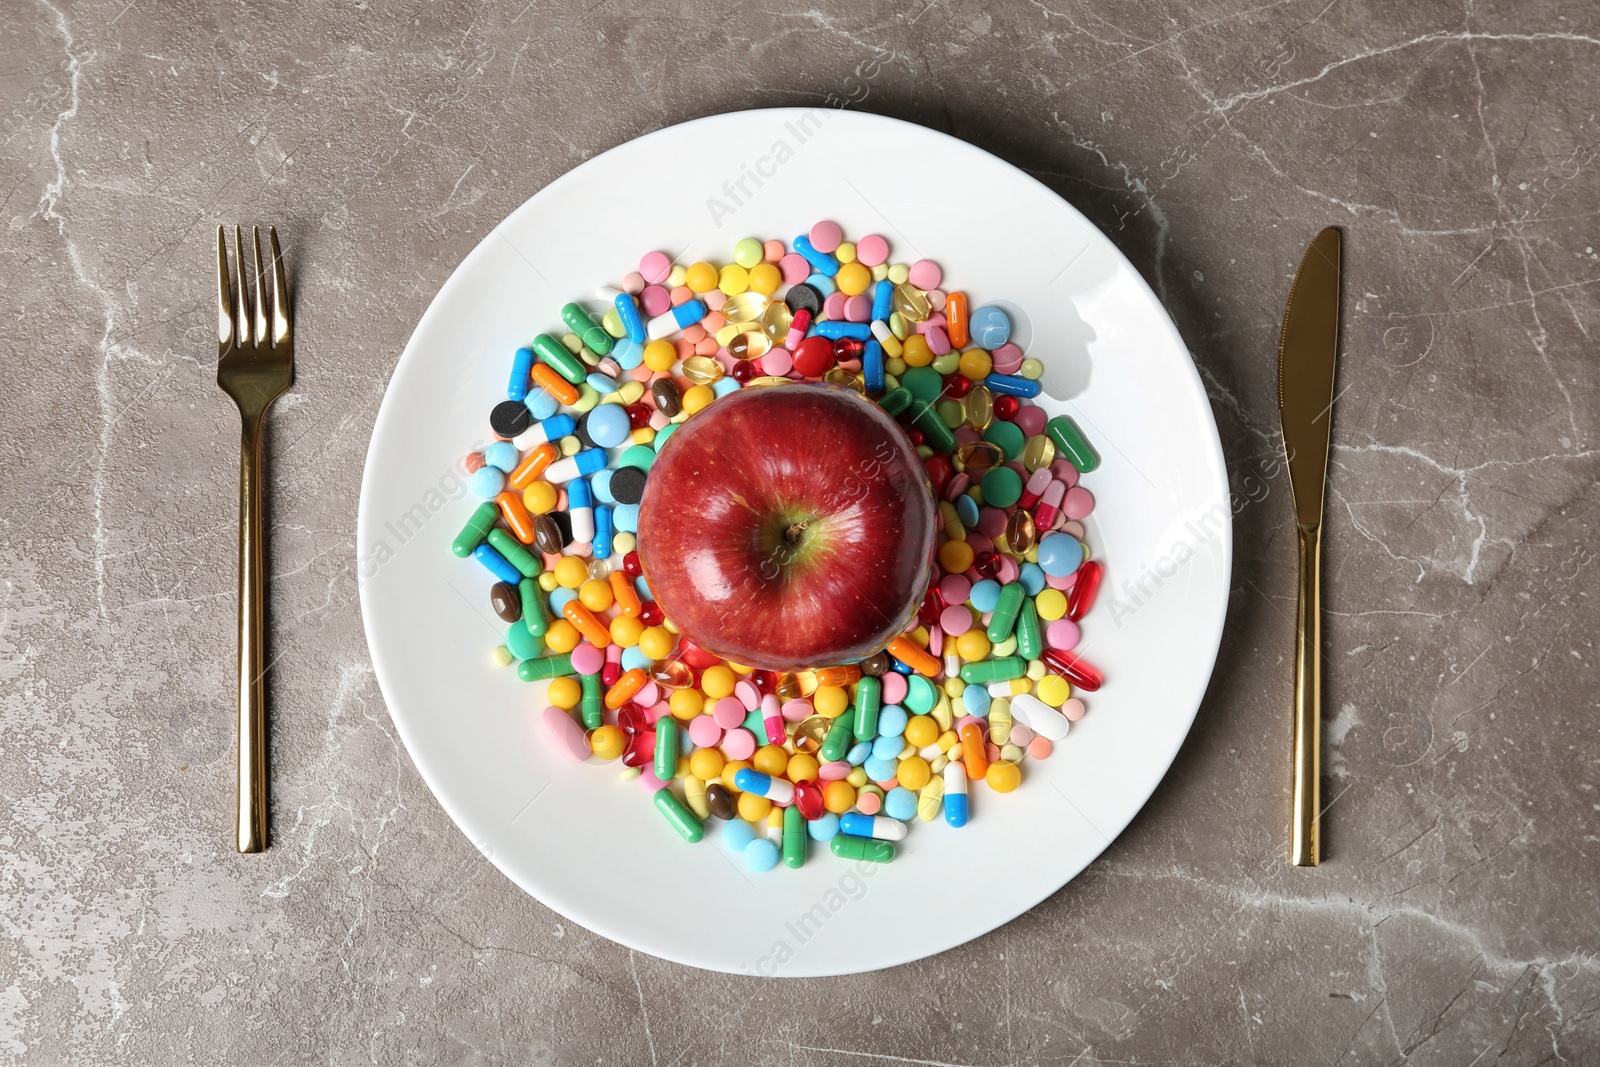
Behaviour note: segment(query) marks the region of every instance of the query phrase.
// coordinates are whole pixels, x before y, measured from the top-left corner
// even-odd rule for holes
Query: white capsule
[[[1011,712],[1013,720],[1029,727],[1035,734],[1053,742],[1066,738],[1070,728],[1070,721],[1061,713],[1031,694],[1020,694],[1011,698]]]

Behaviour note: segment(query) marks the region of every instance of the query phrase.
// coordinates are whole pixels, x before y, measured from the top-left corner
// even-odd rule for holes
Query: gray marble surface
[[[0,1057],[27,1062],[825,1064],[1600,1063],[1595,508],[1600,162],[1600,14],[1583,3],[1035,2],[714,6],[686,0],[645,12],[612,2],[309,4],[6,0],[0,13],[0,785]],[[455,263],[520,201],[581,160],[659,126],[731,108],[845,104],[921,122],[989,149],[1040,177],[1101,225],[1164,298],[1207,382],[1241,500],[1229,626],[1195,731],[1148,808],[1097,863],[1039,908],[972,945],[907,968],[848,979],[776,982],[693,972],[618,948],[546,912],[497,873],[450,824],[398,743],[370,669],[354,584],[354,521],[367,432],[405,338]],[[251,859],[230,851],[236,416],[213,382],[210,227],[228,220],[277,222],[295,266],[303,353],[298,383],[274,412],[271,452],[274,849]],[[1274,343],[1290,273],[1310,235],[1329,222],[1346,227],[1348,293],[1328,528],[1329,861],[1316,871],[1283,863],[1294,540],[1275,436]]]

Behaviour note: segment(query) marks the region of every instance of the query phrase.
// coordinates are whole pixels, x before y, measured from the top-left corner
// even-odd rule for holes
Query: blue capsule
[[[631,294],[624,292],[615,296],[614,303],[626,335],[627,340],[639,345],[645,343],[647,336],[645,323],[635,299]]]
[[[886,279],[876,282],[873,292],[873,305],[871,319],[876,320],[888,321],[893,309],[892,299],[894,284]]]
[[[485,543],[478,546],[473,553],[474,557],[500,581],[515,586],[522,580],[523,574],[491,546]]]
[[[594,507],[594,522],[595,530],[592,545],[593,559],[608,559],[612,553],[612,545],[614,534],[612,514],[612,507],[604,505]]]
[[[892,656],[888,656],[890,669],[898,673],[909,676],[914,673],[913,668],[908,664]]]
[[[810,263],[816,272],[830,278],[838,273],[840,266],[839,260],[831,254],[818,251],[814,246],[807,235],[798,235],[792,242],[793,249]]]
[[[530,348],[522,347],[517,349],[514,355],[507,391],[508,400],[525,400],[530,390],[530,377],[535,355]]]
[[[1009,395],[1025,399],[1037,397],[1042,390],[1039,382],[1019,376],[995,374],[991,373],[984,379],[984,383],[993,393]]]
[[[643,344],[634,341],[630,338],[625,338],[615,343],[609,357],[614,359],[622,370],[631,370],[636,368],[643,363]]]
[[[865,389],[870,393],[881,393],[885,386],[885,358],[881,343],[875,339],[867,340],[864,350],[862,364]]]
[[[866,323],[856,323],[832,320],[815,323],[811,331],[811,335],[825,338],[830,340],[844,338],[866,341],[872,338],[870,325]]]

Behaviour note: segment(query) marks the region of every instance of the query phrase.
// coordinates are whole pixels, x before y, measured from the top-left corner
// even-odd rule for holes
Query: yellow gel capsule
[[[720,364],[713,357],[696,355],[683,360],[683,375],[696,385],[708,386],[723,378],[724,372]],[[667,367],[657,368],[652,365],[651,369],[668,370],[672,367],[670,362]],[[666,347],[673,352],[673,359],[677,358],[670,344]],[[646,362],[649,366],[647,345],[647,355]]]

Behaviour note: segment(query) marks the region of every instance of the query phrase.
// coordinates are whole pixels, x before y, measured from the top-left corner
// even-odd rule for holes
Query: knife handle
[[[1320,570],[1321,566],[1321,523],[1314,526],[1298,526],[1299,584],[1297,603],[1292,756],[1293,762],[1291,862],[1298,866],[1317,866],[1320,858],[1321,642]]]

